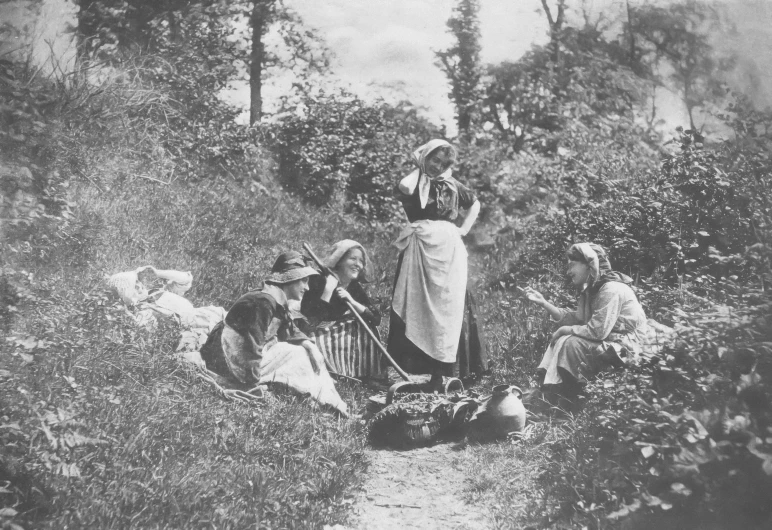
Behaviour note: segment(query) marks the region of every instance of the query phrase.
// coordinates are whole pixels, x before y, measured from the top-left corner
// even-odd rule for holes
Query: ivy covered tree
[[[447,76],[451,86],[450,96],[456,108],[456,119],[459,132],[465,135],[469,134],[475,111],[480,95],[479,85],[482,71],[480,61],[480,39],[479,16],[480,5],[479,0],[458,0],[452,15],[447,23],[450,32],[453,36],[455,42],[449,49],[437,53],[438,63],[440,67]]]
[[[321,205],[330,204],[339,205],[342,210],[358,214],[374,221],[393,222],[401,220],[400,205],[393,196],[393,186],[398,177],[413,169],[413,164],[407,155],[418,145],[439,134],[437,128],[420,116],[417,109],[408,103],[391,105],[381,101],[370,104],[352,94],[342,91],[338,93],[304,95],[300,102],[301,112],[289,112],[274,126],[273,145],[279,155],[279,172],[285,186],[313,204]]]
[[[622,120],[632,129],[634,120],[634,107],[642,101],[644,83],[620,58],[621,51],[616,43],[605,40],[599,31],[591,27],[576,29],[568,27],[562,30],[561,40],[566,49],[561,54],[561,69],[556,67],[553,43],[543,46],[536,46],[517,61],[490,65],[482,82],[484,91],[482,119],[518,153],[528,142],[534,150],[549,153],[555,152],[560,147],[569,148],[578,138],[573,126],[581,124],[579,135],[583,135],[590,130],[609,129],[607,119]]]
[[[639,6],[628,6],[627,13],[628,18],[623,37],[628,43],[630,64],[640,72],[652,79],[657,86],[673,87],[681,97],[688,115],[691,129],[696,131],[695,110],[712,102],[720,102],[726,93],[724,74],[733,67],[735,59],[734,55],[718,49],[713,44],[716,35],[727,27],[727,21],[723,20],[719,6],[694,0],[682,0],[665,6],[646,4]]]
[[[540,0],[549,25],[550,45],[553,63],[558,66],[560,65],[561,43],[565,20],[566,6],[566,0],[557,0],[554,10],[554,14],[547,0]]]
[[[320,37],[312,30],[306,27],[298,14],[285,6],[281,0],[250,0],[244,11],[248,11],[251,38],[249,68],[250,100],[250,125],[259,122],[263,114],[263,102],[262,91],[265,75],[269,68],[279,68],[292,71],[298,80],[294,87],[304,89],[308,82],[308,77],[314,73],[324,73],[328,70],[330,61],[329,52]],[[277,31],[282,40],[286,54],[280,54],[266,47],[265,39],[268,32],[273,29]]]

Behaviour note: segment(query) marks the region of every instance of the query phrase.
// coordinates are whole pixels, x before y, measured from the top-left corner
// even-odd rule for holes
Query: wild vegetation
[[[409,104],[368,103],[349,93],[315,90],[303,75],[277,115],[248,127],[235,124],[236,112],[216,95],[230,78],[246,75],[231,60],[245,55],[246,44],[222,38],[227,18],[266,8],[271,23],[301,22],[278,3],[256,1],[228,13],[221,2],[116,2],[114,6],[81,1],[81,56],[76,72],[45,78],[23,60],[0,58],[0,187],[3,191],[0,354],[0,525],[4,528],[243,528],[316,528],[348,521],[354,492],[366,473],[364,425],[335,418],[290,395],[272,395],[253,406],[225,402],[173,356],[179,330],[165,322],[152,332],[140,331],[103,283],[108,274],[145,264],[193,271],[193,304],[227,306],[257,284],[277,252],[309,241],[318,249],[346,236],[359,240],[369,249],[378,271],[370,292],[387,311],[396,255],[389,244],[401,219],[389,189],[408,168],[411,149],[440,132]],[[632,276],[648,315],[676,329],[677,337],[660,355],[647,357],[624,371],[603,374],[589,387],[583,409],[572,418],[533,423],[522,440],[475,448],[467,500],[488,505],[493,527],[684,528],[766,528],[772,517],[772,414],[769,385],[772,380],[772,209],[771,114],[713,86],[733,61],[712,48],[706,33],[722,21],[693,1],[671,7],[631,6],[620,34],[612,39],[600,21],[570,19],[571,4],[543,0],[552,38],[514,62],[479,65],[478,2],[460,1],[448,26],[457,43],[437,57],[448,75],[459,121],[461,162],[457,175],[475,188],[484,205],[469,267],[478,292],[493,367],[480,386],[509,381],[526,388],[550,336],[552,323],[517,296],[516,285],[532,284],[552,299],[570,306],[574,297],[561,280],[563,252],[571,241],[592,240],[608,247],[614,267]],[[661,131],[649,97],[653,87],[669,85],[682,96],[692,122],[677,131]],[[717,109],[731,139],[719,142],[696,129],[706,109]],[[298,27],[283,42],[323,70],[308,53],[318,45]],[[339,382],[343,396],[355,412],[364,405],[364,388]],[[670,61],[672,76],[663,78],[656,64]]]

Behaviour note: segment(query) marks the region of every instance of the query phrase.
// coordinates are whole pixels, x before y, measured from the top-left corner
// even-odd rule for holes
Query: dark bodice
[[[444,186],[432,180],[430,186],[429,198],[425,208],[421,208],[419,193],[419,188],[417,185],[412,194],[405,194],[399,187],[399,185],[395,186],[394,191],[395,196],[402,204],[409,221],[413,222],[421,220],[451,220],[450,216],[450,212],[442,212],[438,211],[438,204],[437,197],[438,193],[448,192],[443,190]],[[470,208],[477,199],[473,191],[466,186],[456,181],[458,193],[458,204],[459,208],[466,209]]]
[[[312,276],[309,280],[309,289],[304,295],[301,305],[301,312],[308,320],[312,327],[322,322],[338,321],[344,318],[344,314],[348,311],[348,306],[344,300],[339,297],[334,291],[329,302],[322,300],[321,296],[324,290],[326,280],[324,276]],[[354,280],[349,285],[347,290],[353,299],[368,309],[361,315],[369,325],[374,327],[380,323],[381,315],[378,309],[373,306],[363,287],[358,281]]]

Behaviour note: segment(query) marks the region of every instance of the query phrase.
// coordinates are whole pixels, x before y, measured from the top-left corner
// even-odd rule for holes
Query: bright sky
[[[452,135],[454,131],[453,109],[448,97],[448,84],[444,75],[435,64],[435,52],[447,48],[451,41],[446,24],[456,0],[285,0],[286,4],[300,14],[306,24],[316,29],[336,56],[334,69],[341,81],[364,98],[380,96],[389,101],[406,98],[425,110],[425,115],[438,124],[445,124]],[[730,47],[739,53],[738,67],[730,84],[750,95],[760,107],[772,104],[772,0],[725,0],[738,30],[730,40],[712,43],[718,47]],[[482,54],[483,61],[491,63],[517,59],[535,43],[547,41],[547,21],[541,10],[541,0],[482,0],[480,17]],[[29,33],[37,44],[35,53],[44,61],[50,51],[46,41],[53,42],[61,54],[72,56],[71,33],[66,33],[66,25],[74,22],[74,3],[70,0],[44,0],[39,18],[30,22],[26,6],[30,0],[0,1],[0,20],[7,21]],[[625,0],[569,0],[571,22],[580,23],[582,4],[593,19],[598,16],[624,19]],[[658,96],[659,113],[674,125],[684,123],[685,113],[677,96],[665,94]],[[263,88],[267,107],[287,90],[288,79],[276,79]],[[230,100],[248,109],[249,87],[243,84],[228,95]],[[0,43],[0,52],[19,47],[23,40],[12,35],[8,42]],[[667,3],[672,0],[630,0],[634,3],[646,1]],[[554,6],[557,0],[548,0],[549,6]]]
[[[447,79],[436,65],[434,52],[447,48],[451,41],[446,24],[456,0],[286,0],[286,4],[300,14],[305,23],[318,31],[336,56],[334,69],[342,82],[364,97],[380,96],[387,100],[408,99],[418,106],[426,108],[425,114],[438,124],[444,123],[450,131],[454,131],[453,109],[448,97]],[[547,40],[547,24],[544,15],[536,12],[541,8],[540,0],[482,0],[480,19],[482,39],[482,59],[487,62],[518,59],[533,43]],[[282,82],[266,88],[265,96],[268,101],[284,92]],[[235,101],[248,99],[248,89],[244,87],[233,95]]]
[[[326,37],[337,58],[339,75],[359,93],[390,96],[389,89],[397,88],[416,105],[427,107],[427,115],[453,129],[453,109],[447,96],[448,86],[445,76],[435,64],[435,52],[447,48],[452,42],[445,23],[451,14],[455,0],[289,0],[288,4],[298,11],[310,25],[317,27]],[[536,40],[545,40],[547,27],[544,16],[535,12],[540,5],[540,0],[483,0],[480,16],[483,61],[496,62],[508,59],[518,59]]]

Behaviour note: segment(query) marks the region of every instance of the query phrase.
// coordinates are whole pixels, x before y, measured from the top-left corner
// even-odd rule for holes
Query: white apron
[[[399,277],[396,282],[392,305],[394,311],[406,325],[405,336],[425,353],[436,360],[447,363],[455,362],[463,322],[467,277],[467,252],[456,226],[447,221],[431,220],[420,220],[405,227],[394,244],[400,251],[404,251]]]

